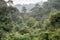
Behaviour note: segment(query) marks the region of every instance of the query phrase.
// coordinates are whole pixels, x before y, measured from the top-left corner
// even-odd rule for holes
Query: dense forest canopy
[[[13,5],[13,1],[12,0],[8,0],[7,2],[4,0],[0,0],[0,40],[60,40],[60,1],[58,0],[48,0],[47,2],[43,2],[43,4],[42,5],[36,4],[35,5],[33,8],[28,11],[26,7],[24,5],[22,8],[21,12],[15,7]]]

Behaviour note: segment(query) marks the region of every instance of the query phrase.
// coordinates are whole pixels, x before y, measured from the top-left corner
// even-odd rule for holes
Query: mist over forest
[[[60,40],[60,0],[50,0],[43,2],[38,2],[34,4],[23,4],[25,5],[18,4],[14,5],[13,0],[7,0],[9,1],[1,0],[0,1],[0,40]]]

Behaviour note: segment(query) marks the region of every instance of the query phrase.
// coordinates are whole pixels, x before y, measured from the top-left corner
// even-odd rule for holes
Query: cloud
[[[48,1],[46,0],[13,0],[14,5],[17,4],[27,4],[34,3],[32,4],[43,1]]]

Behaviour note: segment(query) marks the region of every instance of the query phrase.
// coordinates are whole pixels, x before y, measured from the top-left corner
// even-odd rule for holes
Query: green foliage
[[[43,25],[46,29],[50,28],[48,29],[53,30],[59,28],[60,28],[60,24],[59,26],[60,22],[60,11],[54,10],[56,11],[51,12],[50,15],[46,21],[44,21],[44,25]]]
[[[37,21],[35,21],[37,20],[32,17],[31,17],[27,19],[27,26],[32,27],[39,27],[39,22]]]
[[[29,34],[20,35],[17,31],[16,33],[6,33],[4,37],[1,38],[1,40],[31,40],[31,39],[29,35]]]
[[[1,3],[0,4],[4,6],[0,6],[0,9],[1,11],[0,11],[0,29],[1,29],[5,31],[9,32],[9,31],[11,31],[13,27],[13,25],[12,25],[12,21],[11,21],[11,12],[9,11],[9,8],[5,2],[5,1],[1,1]],[[5,11],[3,12],[3,11]],[[2,3],[2,4],[1,3]]]
[[[60,0],[48,0],[48,1],[51,5],[52,7],[56,9],[60,9]]]
[[[60,8],[60,4],[59,6],[60,2],[59,0],[48,0],[48,2],[43,2],[45,3],[41,6],[38,4],[35,5],[35,7],[33,7],[29,12],[23,5],[22,12],[19,12],[18,9],[12,6],[11,3],[14,3],[10,0],[8,2],[10,3],[8,7],[7,3],[3,0],[0,0],[0,40],[60,40],[60,9],[59,11]]]

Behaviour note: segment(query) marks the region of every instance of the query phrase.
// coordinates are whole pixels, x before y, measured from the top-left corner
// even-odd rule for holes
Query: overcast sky
[[[32,4],[43,1],[48,1],[46,0],[13,0],[14,4],[14,5],[19,4],[27,4],[34,3]]]

